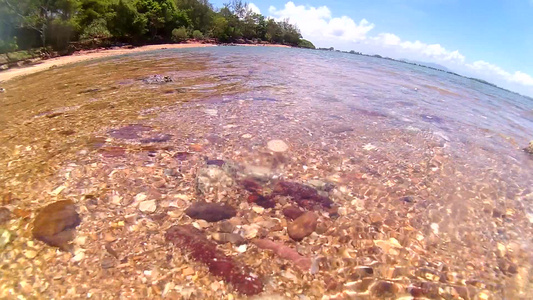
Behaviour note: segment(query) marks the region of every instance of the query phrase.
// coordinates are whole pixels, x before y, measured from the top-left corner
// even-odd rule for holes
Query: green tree
[[[140,39],[146,31],[147,20],[146,17],[138,12],[131,2],[124,0],[119,0],[118,3],[112,4],[110,7],[111,10],[107,17],[108,28],[111,34],[116,37],[123,37],[135,39]]]
[[[176,42],[182,42],[186,40],[187,40],[188,36],[187,31],[185,27],[180,27],[182,28],[177,28],[172,31],[172,39]]]

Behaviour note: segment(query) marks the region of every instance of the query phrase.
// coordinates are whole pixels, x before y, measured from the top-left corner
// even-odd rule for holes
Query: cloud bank
[[[279,9],[273,6],[269,8],[270,15],[277,20],[288,19],[292,23],[297,24],[304,38],[308,39],[320,47],[333,47],[344,50],[354,50],[372,54],[379,54],[396,58],[402,58],[426,62],[438,63],[452,70],[464,75],[483,79],[509,89],[533,96],[533,76],[520,71],[510,72],[490,63],[480,60],[469,63],[464,55],[457,50],[449,50],[439,44],[429,44],[419,41],[405,41],[393,33],[379,33],[372,35],[371,32],[375,26],[364,18],[358,22],[347,16],[334,17],[327,6],[318,7],[298,5],[291,1],[286,3],[284,7]]]

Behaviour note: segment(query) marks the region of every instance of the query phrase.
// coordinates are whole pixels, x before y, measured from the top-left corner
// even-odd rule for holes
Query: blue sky
[[[528,95],[533,97],[533,0],[360,0],[356,1],[340,0],[294,0],[290,1],[272,0],[253,0],[251,7],[258,10],[264,15],[278,19],[289,18],[291,22],[298,25],[304,37],[321,47],[333,47],[343,50],[353,50],[374,54],[380,54],[392,57],[437,63],[461,74],[484,79],[506,88]],[[211,0],[215,7],[223,7],[224,0]]]

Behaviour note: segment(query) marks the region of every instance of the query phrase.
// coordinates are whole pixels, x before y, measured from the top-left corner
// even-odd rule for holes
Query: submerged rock
[[[333,203],[327,196],[321,196],[315,188],[302,184],[294,182],[280,181],[276,183],[272,196],[280,195],[281,196],[288,196],[292,198],[298,205],[307,209],[313,209],[315,205],[319,205],[326,208],[330,208]]]
[[[280,140],[272,140],[267,143],[267,145],[268,149],[274,152],[283,152],[287,151],[289,147],[288,146],[284,141]]]
[[[318,217],[315,213],[311,212],[306,212],[300,216],[287,226],[287,230],[290,237],[294,240],[299,241],[313,233],[316,229],[317,225]]]
[[[118,139],[136,139],[140,138],[139,134],[143,133],[141,132],[146,132],[151,130],[151,127],[139,124],[132,124],[120,128],[118,129],[111,130],[107,133],[112,137]]]
[[[157,75],[153,75],[143,79],[143,81],[144,83],[149,84],[165,84],[163,83],[173,82],[173,79],[169,76]]]
[[[250,203],[254,203],[264,208],[274,208],[276,204],[276,202],[270,197],[266,197],[262,195],[258,194],[251,194],[248,198],[248,202]]]
[[[528,153],[533,155],[533,141],[531,141],[528,146],[529,147],[524,148],[524,151]]]
[[[0,249],[4,248],[5,246],[11,242],[12,238],[11,239],[12,235],[11,232],[9,230],[0,228]]]
[[[70,199],[53,203],[43,208],[35,218],[34,225],[32,233],[35,238],[46,243],[51,246],[59,247],[63,250],[68,250],[68,243],[75,238],[75,228],[82,222],[76,210],[75,204]]]
[[[289,206],[284,208],[283,208],[282,212],[284,215],[286,217],[291,220],[294,220],[301,216],[304,212],[302,210],[295,206]]]
[[[197,179],[197,189],[200,193],[205,194],[216,192],[221,192],[227,188],[233,185],[233,178],[226,172],[222,168],[217,165],[207,165],[207,166],[198,170]]]
[[[231,257],[227,256],[221,251],[216,248],[216,244],[208,240],[204,234],[199,230],[189,225],[177,225],[168,229],[165,235],[166,240],[183,250],[188,251],[193,259],[204,264],[209,268],[209,272],[214,275],[220,277],[227,283],[231,284],[235,290],[242,294],[250,296],[258,294],[263,291],[263,283],[257,276],[251,273],[247,267],[239,264]]]
[[[0,224],[1,224],[5,223],[11,219],[11,212],[8,208],[4,207],[0,207]]]
[[[236,214],[236,210],[232,207],[227,205],[215,203],[200,202],[196,202],[188,208],[185,212],[188,216],[194,219],[201,219],[210,222],[215,222],[223,220],[233,218]]]

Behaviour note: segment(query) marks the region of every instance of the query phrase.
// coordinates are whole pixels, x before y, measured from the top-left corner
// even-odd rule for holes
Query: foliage
[[[312,42],[309,41],[304,39],[300,39],[299,44],[298,42],[298,47],[304,48],[315,49],[316,49]]]
[[[110,32],[107,27],[107,21],[104,19],[99,18],[101,19],[96,19],[91,22],[83,31],[84,32],[80,35],[80,39],[82,40],[98,38],[108,38],[112,36]]]
[[[182,42],[188,39],[188,36],[187,31],[185,27],[180,27],[182,28],[177,28],[172,31],[172,40],[179,43],[180,42]]]
[[[192,37],[197,40],[203,40],[204,38],[204,36],[202,32],[198,30],[194,30],[192,34]]]
[[[288,20],[278,21],[253,12],[245,1],[233,0],[220,9],[216,11],[208,0],[0,0],[0,52],[14,51],[18,48],[23,49],[51,46],[57,50],[66,48],[71,41],[99,38],[111,38],[115,41],[145,43],[156,41],[183,40],[188,38],[191,32],[194,39],[203,39],[205,35],[221,42],[263,41],[312,48],[312,43],[301,39],[300,30]]]

